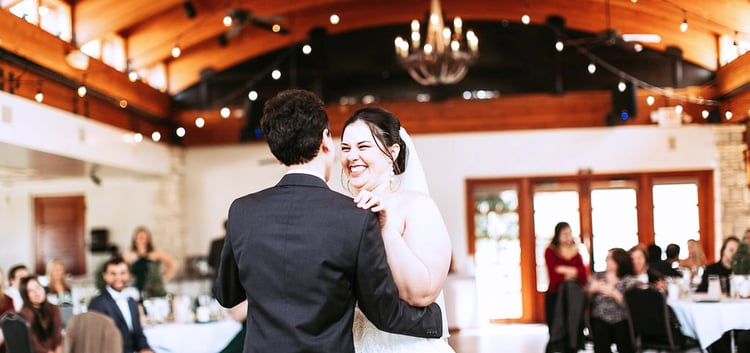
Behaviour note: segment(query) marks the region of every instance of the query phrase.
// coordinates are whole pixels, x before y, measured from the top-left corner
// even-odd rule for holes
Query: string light
[[[277,24],[273,24],[271,29],[272,29],[273,32],[276,33],[280,32],[281,28],[281,26]]]
[[[178,127],[175,132],[177,136],[181,138],[185,136],[186,132],[185,128],[183,127]]]
[[[175,58],[179,58],[181,54],[181,49],[179,45],[176,45],[172,48],[171,53],[172,57]]]
[[[593,63],[589,63],[587,67],[588,72],[593,75],[596,71],[596,65]]]
[[[133,137],[133,140],[137,143],[139,143],[143,141],[143,135],[140,133],[135,133]]]
[[[709,111],[704,109],[703,111],[702,109],[701,115],[704,120],[708,118],[709,116]]]
[[[650,95],[646,97],[646,102],[648,106],[652,106],[655,102],[655,100],[654,96]]]
[[[138,76],[137,72],[133,71],[131,71],[128,73],[128,77],[131,82],[135,82],[138,78]]]
[[[205,122],[204,118],[200,117],[199,117],[195,119],[195,123],[196,127],[201,128],[203,128],[205,126]]]
[[[38,103],[42,103],[43,102],[44,96],[42,92],[41,91],[37,91],[37,92],[34,97],[35,97],[35,99]]]
[[[222,107],[220,111],[220,114],[222,118],[227,119],[230,115],[231,112],[229,108],[227,107]]]
[[[732,119],[733,115],[733,113],[729,110],[725,112],[725,116],[726,120],[728,120]]]
[[[312,48],[309,44],[305,44],[302,48],[302,50],[303,54],[308,55],[311,53],[312,49]]]
[[[680,31],[684,33],[685,32],[687,31],[688,27],[687,13],[683,8],[683,20],[681,24],[680,25]]]
[[[281,71],[277,69],[274,69],[271,74],[272,78],[275,80],[277,80],[281,78]]]
[[[258,98],[258,92],[253,90],[248,93],[248,99],[251,101],[256,101]]]
[[[222,22],[225,27],[229,27],[231,26],[233,22],[232,17],[228,14],[223,17]]]
[[[564,45],[562,41],[558,40],[555,44],[555,48],[558,52],[562,52],[564,49]]]
[[[161,138],[161,136],[160,132],[156,131],[154,131],[151,136],[152,140],[155,142],[159,142]]]
[[[624,92],[627,88],[627,86],[624,81],[620,80],[617,87],[619,91],[620,92]]]
[[[530,23],[530,16],[527,14],[523,14],[521,18],[521,22],[525,25],[531,24]]]
[[[82,84],[82,85],[78,87],[77,92],[78,96],[81,98],[85,97],[87,93],[87,89],[85,85]]]
[[[119,101],[119,106],[123,109],[127,108],[128,104],[127,100],[123,99]]]
[[[336,14],[332,14],[329,19],[329,20],[332,25],[337,25],[339,23],[340,19],[340,17]]]

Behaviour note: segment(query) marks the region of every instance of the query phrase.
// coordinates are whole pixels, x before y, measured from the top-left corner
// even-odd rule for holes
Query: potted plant
[[[732,271],[731,282],[731,288],[733,293],[737,296],[744,298],[750,297],[750,248],[747,242],[743,240],[739,244],[737,251],[732,258],[731,267]]]

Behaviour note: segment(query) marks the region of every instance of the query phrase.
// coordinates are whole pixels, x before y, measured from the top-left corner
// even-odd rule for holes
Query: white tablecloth
[[[718,302],[698,302],[688,299],[680,300],[669,300],[669,304],[672,308],[680,323],[683,334],[697,339],[704,350],[710,345],[721,337],[724,332],[734,329],[750,329],[750,300],[744,299],[723,299]]]
[[[155,353],[215,353],[224,348],[241,329],[241,325],[234,321],[217,321],[219,322],[186,324],[161,324],[148,326],[143,329],[150,345]]]

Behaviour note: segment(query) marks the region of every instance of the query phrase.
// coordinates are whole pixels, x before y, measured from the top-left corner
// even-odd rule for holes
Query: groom
[[[322,101],[310,91],[286,90],[267,102],[261,122],[261,129],[274,156],[289,169],[276,186],[236,199],[230,207],[226,239],[213,291],[218,301],[225,307],[232,307],[247,298],[249,302],[244,352],[354,352],[352,333],[353,312],[355,303],[375,326],[384,331],[426,338],[440,338],[442,333],[440,308],[434,303],[425,308],[412,307],[401,301],[386,260],[377,214],[357,208],[351,198],[330,190],[326,184],[335,158],[335,148],[329,129],[329,121]]]

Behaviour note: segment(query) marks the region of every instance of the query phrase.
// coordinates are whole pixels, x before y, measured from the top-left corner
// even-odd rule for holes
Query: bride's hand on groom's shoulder
[[[381,187],[379,187],[374,190],[375,191],[361,190],[353,199],[357,207],[364,209],[368,209],[374,212],[378,212],[385,211],[385,204],[380,192]]]

